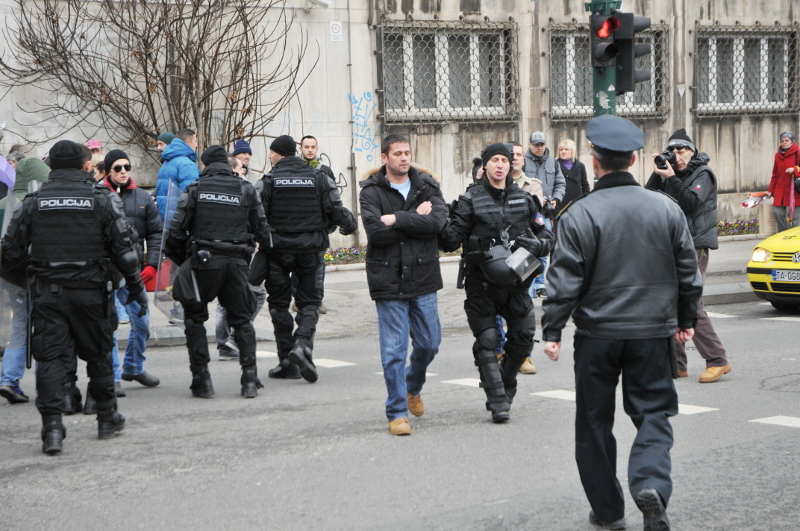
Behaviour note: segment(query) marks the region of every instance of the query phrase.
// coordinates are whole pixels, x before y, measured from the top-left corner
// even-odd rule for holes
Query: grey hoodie
[[[539,179],[541,181],[544,194],[547,197],[551,197],[560,203],[564,197],[566,186],[565,180],[558,162],[549,155],[549,148],[545,148],[544,154],[540,157],[534,156],[528,148],[525,153],[524,157],[525,161],[524,172],[526,176]]]

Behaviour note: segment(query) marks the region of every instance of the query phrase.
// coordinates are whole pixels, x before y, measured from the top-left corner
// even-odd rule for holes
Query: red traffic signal
[[[604,67],[613,65],[615,58],[620,54],[620,48],[615,42],[615,33],[620,27],[620,22],[617,17],[609,15],[600,15],[592,14],[590,17],[590,23],[591,31],[590,38],[591,58],[593,67]]]

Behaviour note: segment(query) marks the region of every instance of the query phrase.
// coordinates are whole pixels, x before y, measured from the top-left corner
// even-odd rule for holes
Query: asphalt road
[[[565,399],[574,388],[571,345],[566,342],[560,363],[549,362],[537,344],[533,358],[540,374],[522,376],[509,424],[492,425],[481,390],[470,385],[477,376],[470,354],[472,338],[464,327],[448,327],[423,392],[427,414],[411,420],[413,435],[401,438],[389,436],[383,406],[386,397],[376,333],[344,330],[317,341],[315,356],[321,365],[319,382],[268,380],[265,373],[274,363],[274,342],[260,343],[259,369],[266,387],[254,401],[239,397],[239,369],[235,363],[214,361],[210,368],[218,396],[210,401],[190,397],[188,358],[183,347],[149,350],[147,368],[163,380],[159,388],[147,389],[125,382],[128,396],[120,400],[120,410],[128,419],[124,433],[114,440],[98,441],[94,416],[66,416],[65,452],[53,458],[40,453],[39,418],[33,404],[0,407],[0,523],[11,530],[58,529],[105,530],[109,529],[486,530],[592,530],[586,519],[589,511],[574,461],[574,402]],[[752,421],[779,416],[791,417],[800,424],[800,364],[796,341],[799,316],[779,314],[763,302],[709,307],[734,371],[715,384],[700,385],[697,380],[705,365],[697,352],[690,349],[690,378],[676,381],[683,413],[672,419],[677,443],[672,451],[674,490],[668,513],[677,530],[791,530],[800,528],[797,481],[800,464],[800,428]],[[620,452],[619,477],[625,483],[628,451],[635,431],[622,410],[620,398],[615,432]],[[641,515],[629,496],[626,515],[630,529],[641,529]],[[27,373],[22,388],[33,391],[33,376]],[[558,398],[531,394],[553,391]],[[373,308],[359,308],[368,316]]]

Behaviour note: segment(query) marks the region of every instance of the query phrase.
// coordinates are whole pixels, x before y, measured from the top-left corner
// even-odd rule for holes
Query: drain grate
[[[800,374],[792,374],[783,376],[765,379],[761,383],[762,390],[767,390],[785,392],[800,392]]]

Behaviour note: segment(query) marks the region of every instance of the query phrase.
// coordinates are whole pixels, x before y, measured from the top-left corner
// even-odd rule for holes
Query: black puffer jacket
[[[160,261],[163,232],[163,223],[158,211],[158,207],[151,194],[136,186],[134,180],[130,179],[127,187],[123,188],[119,187],[107,177],[103,183],[106,187],[120,197],[124,205],[124,212],[129,225],[137,232],[140,245],[144,248],[146,243],[145,265],[150,265],[157,268]]]
[[[448,207],[443,198],[438,182],[429,174],[411,166],[408,174],[411,181],[411,188],[406,201],[399,192],[391,187],[385,172],[385,166],[373,171],[360,184],[362,188],[360,196],[361,216],[368,237],[367,256],[367,275],[370,294],[373,300],[390,299],[410,299],[437,291],[443,287],[439,261],[437,234],[443,230],[447,221]],[[433,211],[426,215],[421,215],[416,212],[417,207],[425,201],[431,201]],[[381,215],[396,215],[396,224],[387,227],[380,219]]]
[[[560,215],[558,237],[547,273],[548,298],[544,300],[543,340],[561,342],[561,332],[571,315],[577,327],[577,333],[593,337],[622,340],[671,337],[675,332],[675,327],[692,328],[696,322],[697,304],[702,292],[702,279],[698,268],[693,244],[684,216],[669,197],[642,189],[629,172],[613,172],[602,177],[591,193],[575,202]]]
[[[696,249],[707,248],[718,249],[717,208],[717,180],[713,172],[708,166],[710,159],[706,153],[701,152],[692,158],[686,168],[680,172],[676,172],[676,177],[664,179],[654,171],[646,185],[647,189],[662,191],[675,199],[685,215]]]

